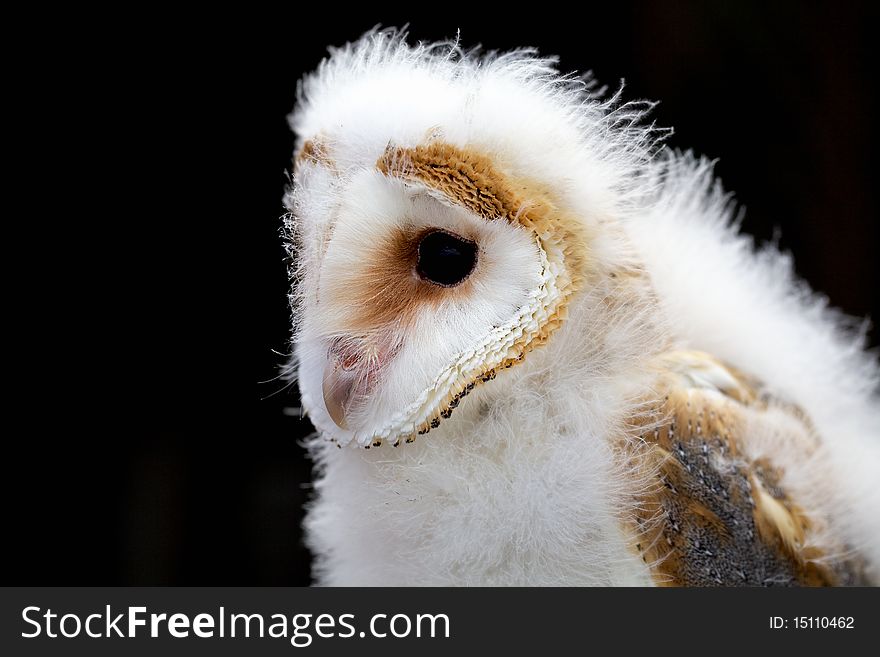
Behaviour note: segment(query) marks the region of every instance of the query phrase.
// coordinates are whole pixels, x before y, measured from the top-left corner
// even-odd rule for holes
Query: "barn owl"
[[[316,466],[313,498],[304,523],[319,585],[842,585],[876,583],[880,569],[880,446],[876,362],[863,351],[863,334],[795,278],[787,256],[738,234],[731,207],[704,159],[662,148],[662,134],[642,120],[650,105],[604,96],[587,79],[557,74],[555,62],[528,50],[485,55],[448,44],[408,45],[402,32],[376,31],[332,53],[303,83],[291,121],[297,140],[284,232],[292,255],[293,362],[304,408],[317,430],[307,445]]]

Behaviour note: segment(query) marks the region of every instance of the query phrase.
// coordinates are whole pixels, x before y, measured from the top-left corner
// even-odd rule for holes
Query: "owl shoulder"
[[[705,353],[681,350],[664,353],[655,361],[656,383],[648,409],[632,420],[637,429],[629,440],[629,459],[647,481],[636,496],[634,517],[628,523],[637,549],[659,585],[709,586],[716,585],[832,585],[861,583],[863,567],[847,548],[828,534],[827,522],[818,510],[810,508],[788,487],[786,474],[813,456],[822,443],[805,411],[771,393],[760,381]],[[785,449],[763,450],[769,441]]]

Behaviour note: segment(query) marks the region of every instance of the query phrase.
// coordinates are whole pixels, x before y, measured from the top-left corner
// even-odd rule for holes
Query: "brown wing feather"
[[[861,583],[860,565],[852,560],[834,559],[816,547],[805,547],[805,536],[813,521],[781,485],[782,469],[765,459],[750,460],[743,449],[746,429],[745,415],[782,409],[798,422],[806,439],[801,449],[815,449],[819,441],[802,410],[775,400],[754,380],[704,353],[679,351],[666,354],[659,360],[658,384],[661,401],[647,414],[633,421],[642,428],[634,459],[649,472],[654,484],[638,495],[637,512],[632,523],[637,547],[658,584],[696,586],[725,585],[828,585]]]

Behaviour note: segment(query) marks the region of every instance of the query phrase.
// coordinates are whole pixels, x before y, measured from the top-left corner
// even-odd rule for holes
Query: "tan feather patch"
[[[320,139],[306,140],[300,150],[294,156],[293,164],[295,169],[305,163],[311,163],[333,169],[335,165],[330,155],[330,150],[328,144],[324,141]]]
[[[862,564],[839,556],[847,552],[838,544],[821,549],[806,540],[814,521],[782,485],[782,468],[766,459],[749,460],[744,449],[747,413],[764,413],[770,408],[784,409],[801,424],[806,439],[800,448],[813,450],[818,439],[802,410],[775,400],[758,382],[706,354],[682,351],[665,353],[658,361],[658,389],[662,394],[660,403],[634,422],[641,427],[640,439],[630,446],[634,464],[653,479],[653,485],[637,495],[636,514],[629,524],[636,537],[635,545],[659,585],[709,586],[714,585],[831,585],[863,583]]]

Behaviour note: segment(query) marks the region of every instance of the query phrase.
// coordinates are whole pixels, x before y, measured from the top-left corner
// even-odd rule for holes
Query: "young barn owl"
[[[408,46],[400,33],[377,32],[336,51],[304,82],[292,122],[298,141],[286,222],[292,256],[295,364],[304,407],[318,431],[308,446],[316,464],[315,496],[305,522],[318,582],[331,585],[833,585],[877,582],[880,563],[880,446],[876,363],[862,351],[861,334],[795,278],[788,257],[740,236],[707,161],[659,148],[656,131],[639,123],[647,106],[600,98],[584,80],[556,74],[554,62],[524,50],[502,55],[463,54],[450,44]]]

